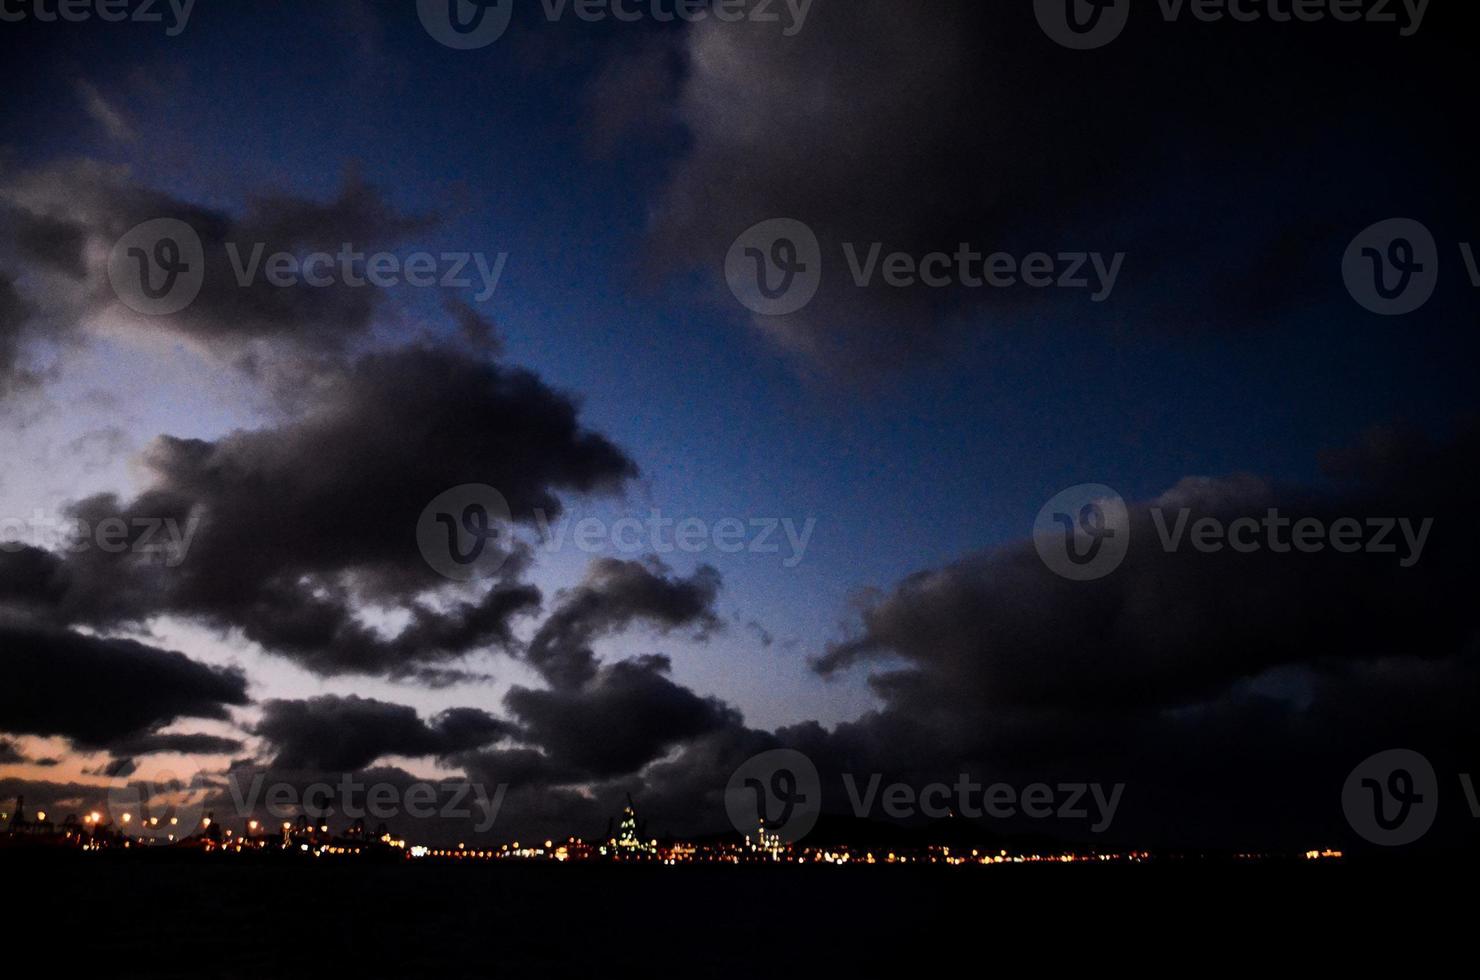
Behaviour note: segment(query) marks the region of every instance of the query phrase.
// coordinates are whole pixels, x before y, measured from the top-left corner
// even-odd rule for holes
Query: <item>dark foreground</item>
[[[1474,870],[1442,863],[1396,866],[1344,865],[932,868],[707,868],[492,866],[257,865],[219,861],[190,866],[85,860],[1,863],[4,946],[13,965],[29,950],[41,954],[31,974],[171,977],[332,978],[351,972],[368,977],[622,976],[645,972],[656,977],[925,976],[1017,972],[1033,962],[1052,976],[1079,964],[1101,971],[1158,963],[1198,974],[1234,964],[1263,972],[1281,964],[1363,967],[1363,972],[1436,967],[1473,927]]]

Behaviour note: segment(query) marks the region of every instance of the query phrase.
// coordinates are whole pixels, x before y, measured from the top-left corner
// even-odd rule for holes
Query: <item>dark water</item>
[[[47,951],[65,965],[58,976],[241,977],[374,977],[623,976],[646,973],[656,977],[929,976],[1007,972],[1057,976],[1059,972],[1158,962],[1199,972],[1236,963],[1255,971],[1293,962],[1411,971],[1474,931],[1476,879],[1470,870],[1435,865],[1378,869],[1353,866],[1036,867],[959,869],[468,866],[262,865],[216,861],[187,866],[71,860],[28,864],[3,863],[5,949],[13,967],[22,950]]]

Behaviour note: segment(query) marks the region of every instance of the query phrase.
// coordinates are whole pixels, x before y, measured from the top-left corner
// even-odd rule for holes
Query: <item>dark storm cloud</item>
[[[840,775],[952,783],[960,773],[1019,785],[1066,780],[1128,784],[1116,824],[1099,842],[1303,847],[1351,841],[1336,803],[1345,774],[1367,754],[1404,744],[1425,751],[1440,768],[1464,765],[1456,753],[1480,734],[1473,701],[1480,677],[1465,591],[1467,557],[1480,543],[1469,529],[1464,476],[1480,447],[1480,435],[1469,430],[1443,446],[1404,433],[1377,432],[1362,446],[1325,457],[1330,481],[1319,489],[1280,486],[1249,477],[1187,480],[1154,503],[1225,519],[1279,508],[1288,516],[1409,516],[1438,522],[1420,563],[1405,569],[1391,555],[1164,554],[1143,505],[1133,508],[1135,547],[1122,568],[1098,583],[1067,583],[1052,576],[1029,545],[1017,545],[914,577],[864,611],[861,635],[833,646],[818,668],[831,673],[874,658],[888,664],[873,680],[884,707],[830,731],[811,721],[770,733],[748,729],[735,709],[672,682],[666,657],[599,665],[588,647],[593,639],[637,622],[630,610],[670,609],[675,625],[707,621],[712,600],[675,602],[676,580],[660,569],[616,563],[597,568],[583,586],[566,594],[544,629],[546,650],[581,650],[582,682],[509,692],[507,723],[475,711],[422,722],[411,709],[382,705],[360,713],[298,707],[274,767],[343,769],[370,764],[380,754],[437,754],[487,787],[506,787],[495,837],[568,831],[596,837],[631,792],[654,834],[723,831],[725,783],[738,765],[759,752],[785,746],[806,752],[823,772],[825,808],[847,813]]]
[[[236,739],[200,733],[152,733],[128,738],[112,743],[108,748],[117,757],[128,757],[158,754],[216,755],[226,755],[243,751],[243,743]]]
[[[582,584],[562,594],[558,607],[543,623],[529,645],[528,659],[556,688],[577,688],[596,677],[598,664],[590,645],[597,638],[623,630],[639,622],[665,632],[693,626],[702,636],[721,626],[713,609],[720,587],[720,576],[712,567],[702,566],[688,580],[672,576],[666,566],[656,559],[644,562],[604,558],[593,561]]]
[[[512,726],[480,710],[468,708],[450,709],[428,722],[421,719],[413,708],[359,697],[326,696],[303,701],[272,700],[262,705],[263,715],[253,731],[277,753],[271,767],[280,770],[346,772],[365,768],[385,756],[422,757],[443,757],[481,748],[512,735]]]
[[[18,545],[14,542],[5,542],[0,549],[0,611],[25,616],[36,616],[43,619],[51,618],[66,595],[67,574],[62,558],[50,552],[28,545]]]
[[[1344,25],[1163,24],[1152,4],[1137,4],[1130,30],[1102,52],[1069,51],[1050,41],[1036,23],[1031,4],[947,0],[909,9],[889,0],[817,0],[803,30],[787,39],[772,25],[705,22],[688,29],[684,81],[672,89],[688,141],[658,207],[653,239],[660,268],[701,266],[718,280],[730,242],[754,223],[780,216],[804,221],[818,234],[824,253],[823,290],[807,310],[755,321],[778,344],[834,365],[880,365],[941,345],[951,330],[1037,322],[1045,310],[1092,324],[1127,326],[1163,331],[1251,325],[1341,290],[1331,271],[1350,236],[1380,215],[1461,205],[1474,214],[1473,156],[1456,150],[1437,93],[1462,90],[1463,39],[1473,35],[1474,12],[1459,4],[1435,13],[1416,38]],[[1103,305],[1061,290],[985,289],[855,288],[840,248],[845,241],[922,255],[971,243],[981,251],[1096,250],[1128,254],[1115,294]],[[1394,159],[1429,176],[1422,187],[1395,180]],[[625,107],[608,110],[598,126],[620,124]],[[1252,41],[1261,53],[1255,65],[1246,58]]]
[[[1455,480],[1479,446],[1474,432],[1396,473],[1323,492],[1276,487],[1255,478],[1187,479],[1157,500],[1132,508],[1128,559],[1116,572],[1095,582],[1071,582],[1052,573],[1027,542],[914,577],[864,612],[862,636],[833,646],[817,666],[825,674],[877,655],[902,655],[910,666],[926,668],[940,691],[982,706],[1151,709],[1175,706],[1216,694],[1277,667],[1322,661],[1371,660],[1393,655],[1444,658],[1463,649],[1473,627],[1455,613],[1464,592],[1456,573],[1478,540],[1463,522],[1465,498]],[[1263,520],[1272,507],[1288,519],[1318,518],[1328,526],[1342,518],[1408,518],[1414,528],[1431,519],[1433,528],[1416,565],[1402,567],[1407,544],[1401,527],[1391,527],[1385,543],[1401,553],[1279,553],[1266,546],[1252,554],[1202,553],[1188,541],[1171,553],[1160,544],[1187,507],[1186,527],[1212,517],[1226,527],[1242,517]],[[910,680],[885,674],[878,681],[887,690],[906,690]]]
[[[1369,753],[1405,744],[1457,766],[1456,752],[1480,733],[1472,707],[1480,665],[1467,596],[1468,568],[1480,544],[1469,516],[1465,475],[1480,449],[1480,433],[1472,428],[1443,446],[1389,432],[1327,459],[1332,482],[1320,491],[1277,487],[1249,478],[1185,481],[1158,501],[1132,507],[1130,550],[1122,567],[1100,581],[1072,583],[1050,573],[1030,544],[1015,545],[912,577],[864,609],[859,636],[833,645],[816,666],[825,675],[871,660],[882,664],[870,681],[886,707],[813,743],[820,760],[866,759],[886,772],[941,775],[968,760],[987,772],[1037,779],[1059,776],[1130,781],[1128,818],[1140,829],[1193,842],[1239,829],[1250,838],[1294,843],[1299,833],[1335,833],[1332,786]],[[1150,507],[1190,508],[1192,518],[1264,518],[1271,507],[1291,518],[1433,518],[1435,527],[1419,562],[1405,569],[1394,554],[1199,553],[1186,543],[1173,554],[1162,549]]]
[[[593,782],[589,775],[561,769],[541,753],[500,752],[484,753],[462,760],[469,778],[489,788],[502,787],[502,804],[492,836],[503,841],[572,834],[596,841],[613,832],[630,794],[650,837],[715,833],[728,829],[722,797],[729,774],[753,754],[778,745],[772,736],[730,728],[689,739],[677,751],[679,761],[656,763],[639,774],[625,774]]]
[[[28,761],[26,757],[22,755],[16,747],[13,742],[0,737],[0,765],[9,764],[19,764]]]
[[[247,704],[246,680],[239,672],[202,665],[177,652],[158,649],[128,640],[106,639],[70,632],[5,624],[0,626],[0,729],[8,732],[65,737],[82,748],[107,748],[184,717],[228,720],[228,707]]]
[[[508,784],[514,792],[539,793],[553,787],[577,785],[590,778],[585,770],[554,759],[541,749],[525,746],[468,753],[451,760],[466,772],[469,778],[490,785]]]
[[[538,512],[561,513],[560,491],[595,494],[619,487],[637,468],[618,447],[581,425],[575,404],[530,373],[451,351],[416,348],[367,356],[329,378],[304,412],[277,428],[235,432],[214,442],[161,437],[146,455],[153,486],[130,502],[104,495],[78,502],[71,511],[92,526],[117,515],[129,522],[164,519],[196,529],[185,556],[175,567],[134,551],[115,555],[92,549],[69,558],[71,578],[64,605],[74,617],[113,623],[168,611],[238,628],[250,639],[319,673],[415,673],[481,648],[512,646],[511,620],[539,607],[539,591],[516,581],[528,558],[518,542],[497,542],[511,553],[498,582],[481,596],[429,605],[417,597],[447,585],[424,560],[415,537],[419,515],[440,493],[465,484],[493,485],[507,499],[516,522],[530,525]],[[404,608],[411,617],[395,636],[386,637],[362,623],[357,614],[368,603]],[[662,622],[669,609],[632,612]]]
[[[744,726],[734,709],[711,703],[712,715],[692,733],[660,751],[653,746],[639,752],[624,747],[625,759],[612,752],[605,776],[542,752],[507,750],[475,754],[456,760],[474,781],[506,788],[495,834],[500,840],[566,831],[595,840],[610,832],[630,795],[650,837],[686,836],[734,833],[725,810],[725,792],[731,773],[756,755],[780,748],[797,748],[814,757],[826,774],[823,805],[829,813],[847,813],[848,802],[837,778],[840,772],[868,773],[885,764],[890,754],[878,745],[864,753],[812,722],[769,733]],[[632,746],[633,717],[617,718],[605,733],[592,730],[591,739],[617,738]],[[939,748],[916,742],[910,754],[918,761],[922,746],[933,760],[940,759]],[[666,696],[676,704],[694,695],[681,689]]]
[[[520,746],[466,756],[458,762],[484,779],[495,778],[521,788],[588,783],[630,776],[690,740],[741,723],[738,712],[717,699],[702,696],[670,680],[671,660],[662,656],[648,656],[602,665],[590,645],[598,639],[642,625],[666,632],[694,628],[702,639],[721,625],[713,608],[721,585],[717,571],[704,565],[685,580],[656,560],[641,563],[602,558],[592,562],[584,582],[561,595],[558,606],[538,629],[526,656],[552,685],[544,691],[515,686],[505,697],[505,706],[519,725]]]
[[[107,310],[115,320],[141,330],[175,332],[209,344],[212,351],[228,358],[258,352],[252,341],[286,343],[303,350],[335,350],[369,329],[385,290],[355,287],[338,280],[325,287],[282,288],[271,284],[260,273],[243,287],[234,266],[248,263],[258,244],[264,257],[281,251],[300,256],[313,252],[337,254],[347,242],[358,253],[386,250],[433,225],[431,218],[401,214],[375,189],[351,177],[333,200],[325,202],[274,192],[259,196],[239,216],[196,204],[146,186],[126,169],[87,160],[0,176],[0,211],[10,229],[9,250],[39,271],[55,273],[42,292],[56,330],[71,333],[81,317]],[[107,279],[107,257],[114,244],[135,225],[162,217],[186,222],[202,240],[206,262],[204,283],[199,295],[187,308],[172,316],[135,318],[118,304]],[[239,260],[235,264],[226,246],[234,246]]]
[[[533,690],[515,687],[506,697],[506,705],[523,726],[525,737],[541,746],[557,766],[570,766],[596,777],[630,774],[687,740],[739,722],[739,714],[716,699],[702,697],[666,677],[671,665],[667,657],[649,656],[604,666],[580,689]]]
[[[468,754],[453,760],[475,782],[503,793],[495,837],[505,839],[568,833],[595,840],[614,830],[614,821],[631,795],[651,836],[716,833],[729,828],[724,809],[724,791],[730,774],[752,755],[782,746],[774,734],[747,729],[734,709],[667,681],[665,664],[639,661],[602,669],[606,678],[579,695],[568,692],[526,692],[525,697],[536,713],[563,728],[543,749],[511,748]],[[593,712],[595,717],[576,716],[583,711]]]
[[[200,733],[151,733],[130,737],[113,743],[108,747],[112,758],[104,765],[88,773],[113,778],[128,778],[139,771],[141,757],[163,754],[198,755],[227,755],[243,751],[244,743],[237,739]]]
[[[31,317],[31,309],[16,290],[13,279],[0,270],[0,400],[13,391],[30,387],[35,383],[36,377],[21,366],[21,359],[26,338],[25,330]]]
[[[73,279],[83,280],[88,272],[84,252],[88,240],[87,231],[84,226],[44,215],[15,210],[9,215],[13,220],[12,232],[18,254],[23,258],[54,269]]]

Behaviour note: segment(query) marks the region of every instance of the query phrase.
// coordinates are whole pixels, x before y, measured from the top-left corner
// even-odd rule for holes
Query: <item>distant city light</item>
[[[409,843],[382,826],[372,834],[360,819],[335,836],[327,823],[284,822],[282,839],[255,836],[264,825],[254,818],[245,823],[252,833],[241,837],[231,830],[216,831],[213,817],[203,817],[197,831],[184,835],[168,834],[168,847],[217,854],[274,851],[285,854],[312,854],[315,859],[438,860],[461,863],[506,862],[649,864],[665,867],[700,864],[759,865],[873,866],[882,864],[951,867],[1038,864],[1138,864],[1162,860],[1147,851],[1057,851],[1031,854],[931,845],[881,852],[843,844],[811,845],[786,842],[763,822],[753,833],[725,841],[702,843],[656,839],[647,833],[629,799],[616,829],[604,840],[588,841],[572,836],[557,844],[553,838],[526,847],[518,842],[485,849],[471,848],[466,840],[443,848]],[[37,810],[35,824],[28,824],[21,815],[3,833],[5,846],[32,842],[48,847],[69,846],[88,853],[114,849],[165,847],[164,842],[143,837],[130,839],[104,822],[104,815],[97,811],[67,816],[59,831],[47,822],[47,812]],[[1341,861],[1343,851],[1319,848],[1289,853],[1236,853],[1229,856],[1236,862]],[[133,814],[119,814],[119,826],[132,824]],[[169,826],[178,826],[179,819],[171,816]],[[151,827],[161,818],[149,817]]]

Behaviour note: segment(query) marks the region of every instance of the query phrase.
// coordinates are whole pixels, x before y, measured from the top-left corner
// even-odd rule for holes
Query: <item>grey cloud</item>
[[[278,770],[344,772],[362,769],[387,756],[420,757],[443,757],[481,748],[511,735],[512,726],[480,710],[469,708],[452,709],[426,722],[410,707],[359,697],[326,696],[302,701],[274,700],[262,705],[262,717],[254,730],[277,754],[271,766]]]
[[[557,688],[577,688],[596,676],[598,663],[590,644],[598,638],[643,622],[664,632],[692,626],[701,636],[721,626],[713,608],[720,586],[719,574],[710,566],[702,566],[689,579],[675,578],[659,560],[629,561],[606,558],[593,561],[582,584],[561,595],[557,608],[543,623],[529,645],[527,658]]]
[[[185,717],[227,720],[230,707],[247,704],[246,680],[240,672],[207,666],[178,653],[126,640],[101,638],[74,632],[0,623],[0,670],[6,681],[0,688],[0,731],[64,737],[83,748],[109,748]]]
[[[144,553],[105,554],[97,549],[69,556],[63,615],[96,623],[126,622],[167,610],[243,630],[248,638],[317,672],[414,675],[426,667],[442,668],[470,651],[513,646],[512,620],[539,608],[539,591],[517,581],[529,558],[518,542],[498,542],[510,552],[500,577],[474,598],[452,596],[436,607],[419,598],[448,585],[425,563],[415,536],[422,509],[447,489],[470,483],[493,485],[507,498],[517,522],[532,523],[535,512],[560,513],[559,491],[602,493],[618,487],[637,470],[622,450],[580,424],[575,404],[531,374],[450,351],[415,348],[367,356],[333,377],[303,414],[279,427],[237,432],[214,442],[161,437],[145,457],[154,477],[151,488],[127,503],[107,495],[76,502],[71,512],[93,526],[110,517],[168,519],[197,529],[184,559],[173,568]],[[361,602],[393,606],[411,613],[398,635],[385,638],[359,621]]]

